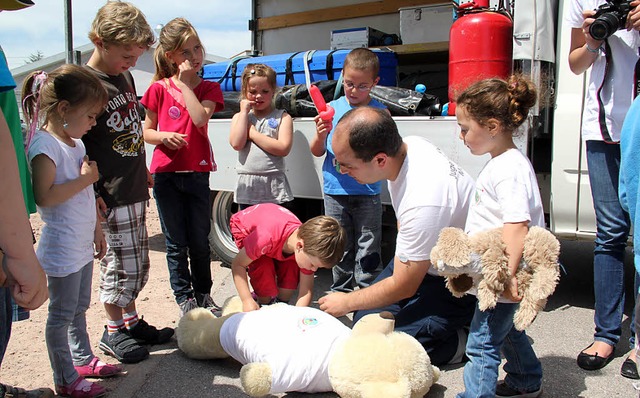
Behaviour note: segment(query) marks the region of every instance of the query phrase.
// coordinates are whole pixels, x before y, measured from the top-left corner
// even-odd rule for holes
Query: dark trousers
[[[404,332],[416,338],[424,347],[434,365],[442,365],[448,363],[455,355],[458,345],[458,329],[469,326],[474,314],[476,299],[474,295],[467,295],[461,298],[455,298],[445,286],[445,278],[427,274],[424,278],[416,293],[411,297],[385,307],[369,310],[356,311],[353,319],[354,323],[367,314],[388,311],[395,316],[395,330]],[[388,266],[379,274],[374,283],[391,276],[394,268],[392,259]]]

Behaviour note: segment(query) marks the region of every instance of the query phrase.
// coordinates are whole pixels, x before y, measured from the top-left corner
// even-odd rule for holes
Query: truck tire
[[[209,241],[213,259],[221,261],[223,265],[229,267],[232,261],[235,257],[238,251],[231,234],[229,224],[230,217],[237,211],[237,205],[233,201],[233,192],[218,191],[213,193],[212,209],[211,216],[211,228],[209,236]]]

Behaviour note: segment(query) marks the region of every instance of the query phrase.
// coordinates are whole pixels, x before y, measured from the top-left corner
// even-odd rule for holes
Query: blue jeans
[[[210,251],[208,236],[210,231],[209,173],[203,172],[192,172],[190,173],[155,173],[153,193],[157,204],[162,230],[165,236],[170,282],[177,304],[194,297],[194,293],[209,294],[212,286]]]
[[[1,365],[11,335],[12,319],[12,302],[9,288],[0,288],[0,351],[0,365]]]
[[[509,387],[524,393],[539,390],[542,380],[542,367],[532,348],[524,331],[517,331],[513,326],[513,316],[519,305],[510,303],[498,303],[495,308],[483,311],[476,307],[466,348],[466,354],[469,360],[465,366],[463,377],[466,391],[457,395],[457,398],[494,398],[501,359],[500,353],[502,348],[506,361],[504,369],[507,374],[505,381]]]
[[[72,383],[78,378],[78,374],[74,367],[88,364],[94,358],[86,326],[86,311],[89,307],[91,300],[91,291],[93,267],[93,260],[79,271],[64,277],[48,277],[49,304],[48,315],[45,332],[45,336],[49,357],[54,376],[55,385],[67,385]]]
[[[595,209],[597,229],[594,254],[595,330],[594,339],[615,346],[621,335],[621,326],[625,296],[624,291],[624,258],[630,226],[629,214],[621,208],[618,196],[618,183],[620,164],[620,149],[619,145],[590,140],[586,142],[587,159],[591,190]],[[635,336],[633,318],[631,324],[631,336]]]
[[[382,308],[356,311],[353,318],[354,324],[365,315],[385,311],[391,312],[395,318],[395,330],[404,332],[414,337],[422,344],[429,355],[432,363],[437,366],[446,364],[455,356],[458,346],[458,330],[468,326],[473,317],[476,300],[474,295],[467,295],[461,298],[455,298],[445,286],[445,278],[427,274],[415,294],[409,298]],[[391,276],[394,268],[392,259],[388,266],[379,274],[374,283]]]
[[[341,261],[332,268],[333,278],[332,291],[349,292],[356,286],[363,288],[369,286],[382,270],[381,255],[382,205],[379,195],[334,195],[324,194],[325,215],[335,217],[345,230],[347,237],[344,255]]]

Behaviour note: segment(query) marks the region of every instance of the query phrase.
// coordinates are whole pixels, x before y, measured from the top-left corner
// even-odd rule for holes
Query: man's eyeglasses
[[[354,88],[361,92],[366,92],[371,90],[372,88],[372,86],[363,85],[355,86],[353,83],[349,82],[343,82],[344,87],[348,88],[349,90],[353,90]]]

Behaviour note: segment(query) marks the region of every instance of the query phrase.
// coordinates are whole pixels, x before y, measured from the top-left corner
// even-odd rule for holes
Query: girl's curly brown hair
[[[480,124],[484,126],[489,119],[496,119],[506,131],[514,132],[526,119],[530,108],[534,106],[537,100],[537,91],[535,85],[529,80],[520,74],[510,76],[507,80],[492,78],[479,81],[471,85],[460,94],[456,100],[456,106],[463,106],[469,116]]]

